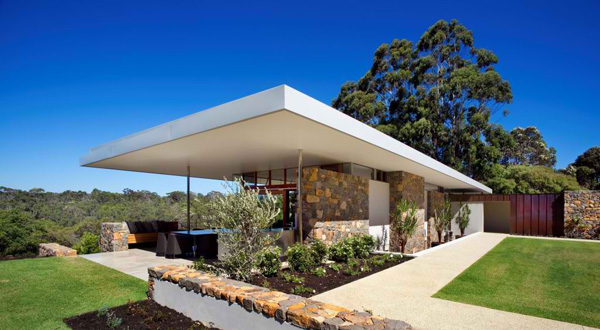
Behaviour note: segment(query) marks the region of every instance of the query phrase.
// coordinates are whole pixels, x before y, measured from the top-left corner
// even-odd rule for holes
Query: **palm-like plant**
[[[438,235],[438,242],[441,243],[442,241],[442,237],[443,231],[449,227],[451,223],[452,217],[451,203],[449,199],[445,198],[441,206],[435,209],[434,210],[434,223],[433,225]]]
[[[396,209],[393,215],[392,228],[398,236],[400,242],[401,248],[401,252],[404,253],[406,244],[410,238],[415,232],[417,228],[418,222],[417,211],[417,207],[414,202],[410,202],[402,198],[396,205]]]
[[[456,218],[455,222],[459,227],[461,234],[461,236],[464,236],[464,232],[469,223],[470,219],[471,210],[467,204],[461,204]]]

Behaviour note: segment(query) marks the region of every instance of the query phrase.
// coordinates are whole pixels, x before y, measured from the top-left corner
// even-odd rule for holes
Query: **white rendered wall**
[[[280,323],[272,318],[268,318],[260,314],[253,312],[249,312],[237,304],[230,304],[225,300],[218,300],[210,296],[203,296],[193,291],[188,291],[177,284],[165,281],[156,280],[154,284],[154,300],[159,304],[175,310],[193,319],[207,324],[212,323],[216,327],[222,329],[240,330],[255,329],[277,330],[290,329],[299,329],[288,322]]]
[[[390,222],[389,213],[389,183],[371,180],[369,182],[369,234],[376,238],[383,240],[385,235],[385,250],[389,249],[389,220]],[[386,234],[383,233],[385,229]]]
[[[471,202],[469,203],[462,203],[468,205],[471,211],[469,224],[465,230],[466,235],[472,234],[478,232],[484,232],[484,202]],[[453,219],[452,224],[452,230],[454,235],[460,235],[460,229]],[[452,203],[452,212],[456,215],[460,207],[460,203],[456,202]]]

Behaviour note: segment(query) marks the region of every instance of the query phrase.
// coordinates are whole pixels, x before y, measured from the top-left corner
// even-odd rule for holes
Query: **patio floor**
[[[316,296],[311,299],[359,310],[369,309],[375,314],[394,319],[399,319],[407,322],[417,329],[592,329],[578,325],[459,303],[430,297],[509,235],[486,233],[478,233],[453,242],[447,246],[441,246],[421,254],[418,258]]]
[[[130,249],[126,251],[98,253],[95,254],[81,255],[81,257],[100,264],[117,270],[141,279],[145,281],[148,281],[148,275],[147,268],[162,265],[192,265],[191,261],[184,259],[168,259],[164,257],[157,257],[154,252],[148,250],[138,249]]]

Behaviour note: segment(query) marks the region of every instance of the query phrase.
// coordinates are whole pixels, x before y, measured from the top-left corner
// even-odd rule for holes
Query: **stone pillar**
[[[594,239],[600,239],[600,190],[591,190],[587,191],[564,191],[564,232],[567,237],[575,238]]]
[[[127,236],[129,233],[129,229],[125,223],[101,223],[101,231],[100,242],[101,252],[113,252],[124,251],[128,250]]]
[[[358,234],[368,234],[369,224],[369,182],[367,178],[316,168],[305,168],[302,172],[302,204],[304,236],[309,240],[318,239],[329,245],[347,237]]]
[[[387,177],[390,188],[390,223],[392,222],[392,218],[396,208],[397,203],[402,199],[414,202],[417,206],[418,225],[415,234],[409,240],[405,248],[405,253],[414,253],[426,249],[427,245],[427,239],[424,234],[424,225],[425,207],[424,202],[425,198],[424,193],[424,178],[404,171],[388,172]],[[390,251],[400,251],[401,249],[397,235],[390,229]]]

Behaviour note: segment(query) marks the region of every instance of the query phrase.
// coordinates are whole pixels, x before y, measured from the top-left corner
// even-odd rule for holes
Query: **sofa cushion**
[[[135,225],[137,229],[137,233],[144,233],[146,232],[146,228],[143,222],[139,221],[137,221],[136,220]]]
[[[150,222],[152,226],[152,232],[157,232],[161,231],[159,229],[159,221],[155,220],[154,220]]]
[[[130,233],[133,234],[137,233],[137,228],[135,224],[135,222],[131,221],[125,221],[126,224],[128,228]]]
[[[147,221],[145,222],[143,222],[144,228],[146,233],[150,233],[154,231],[153,228],[153,226],[151,222]]]

